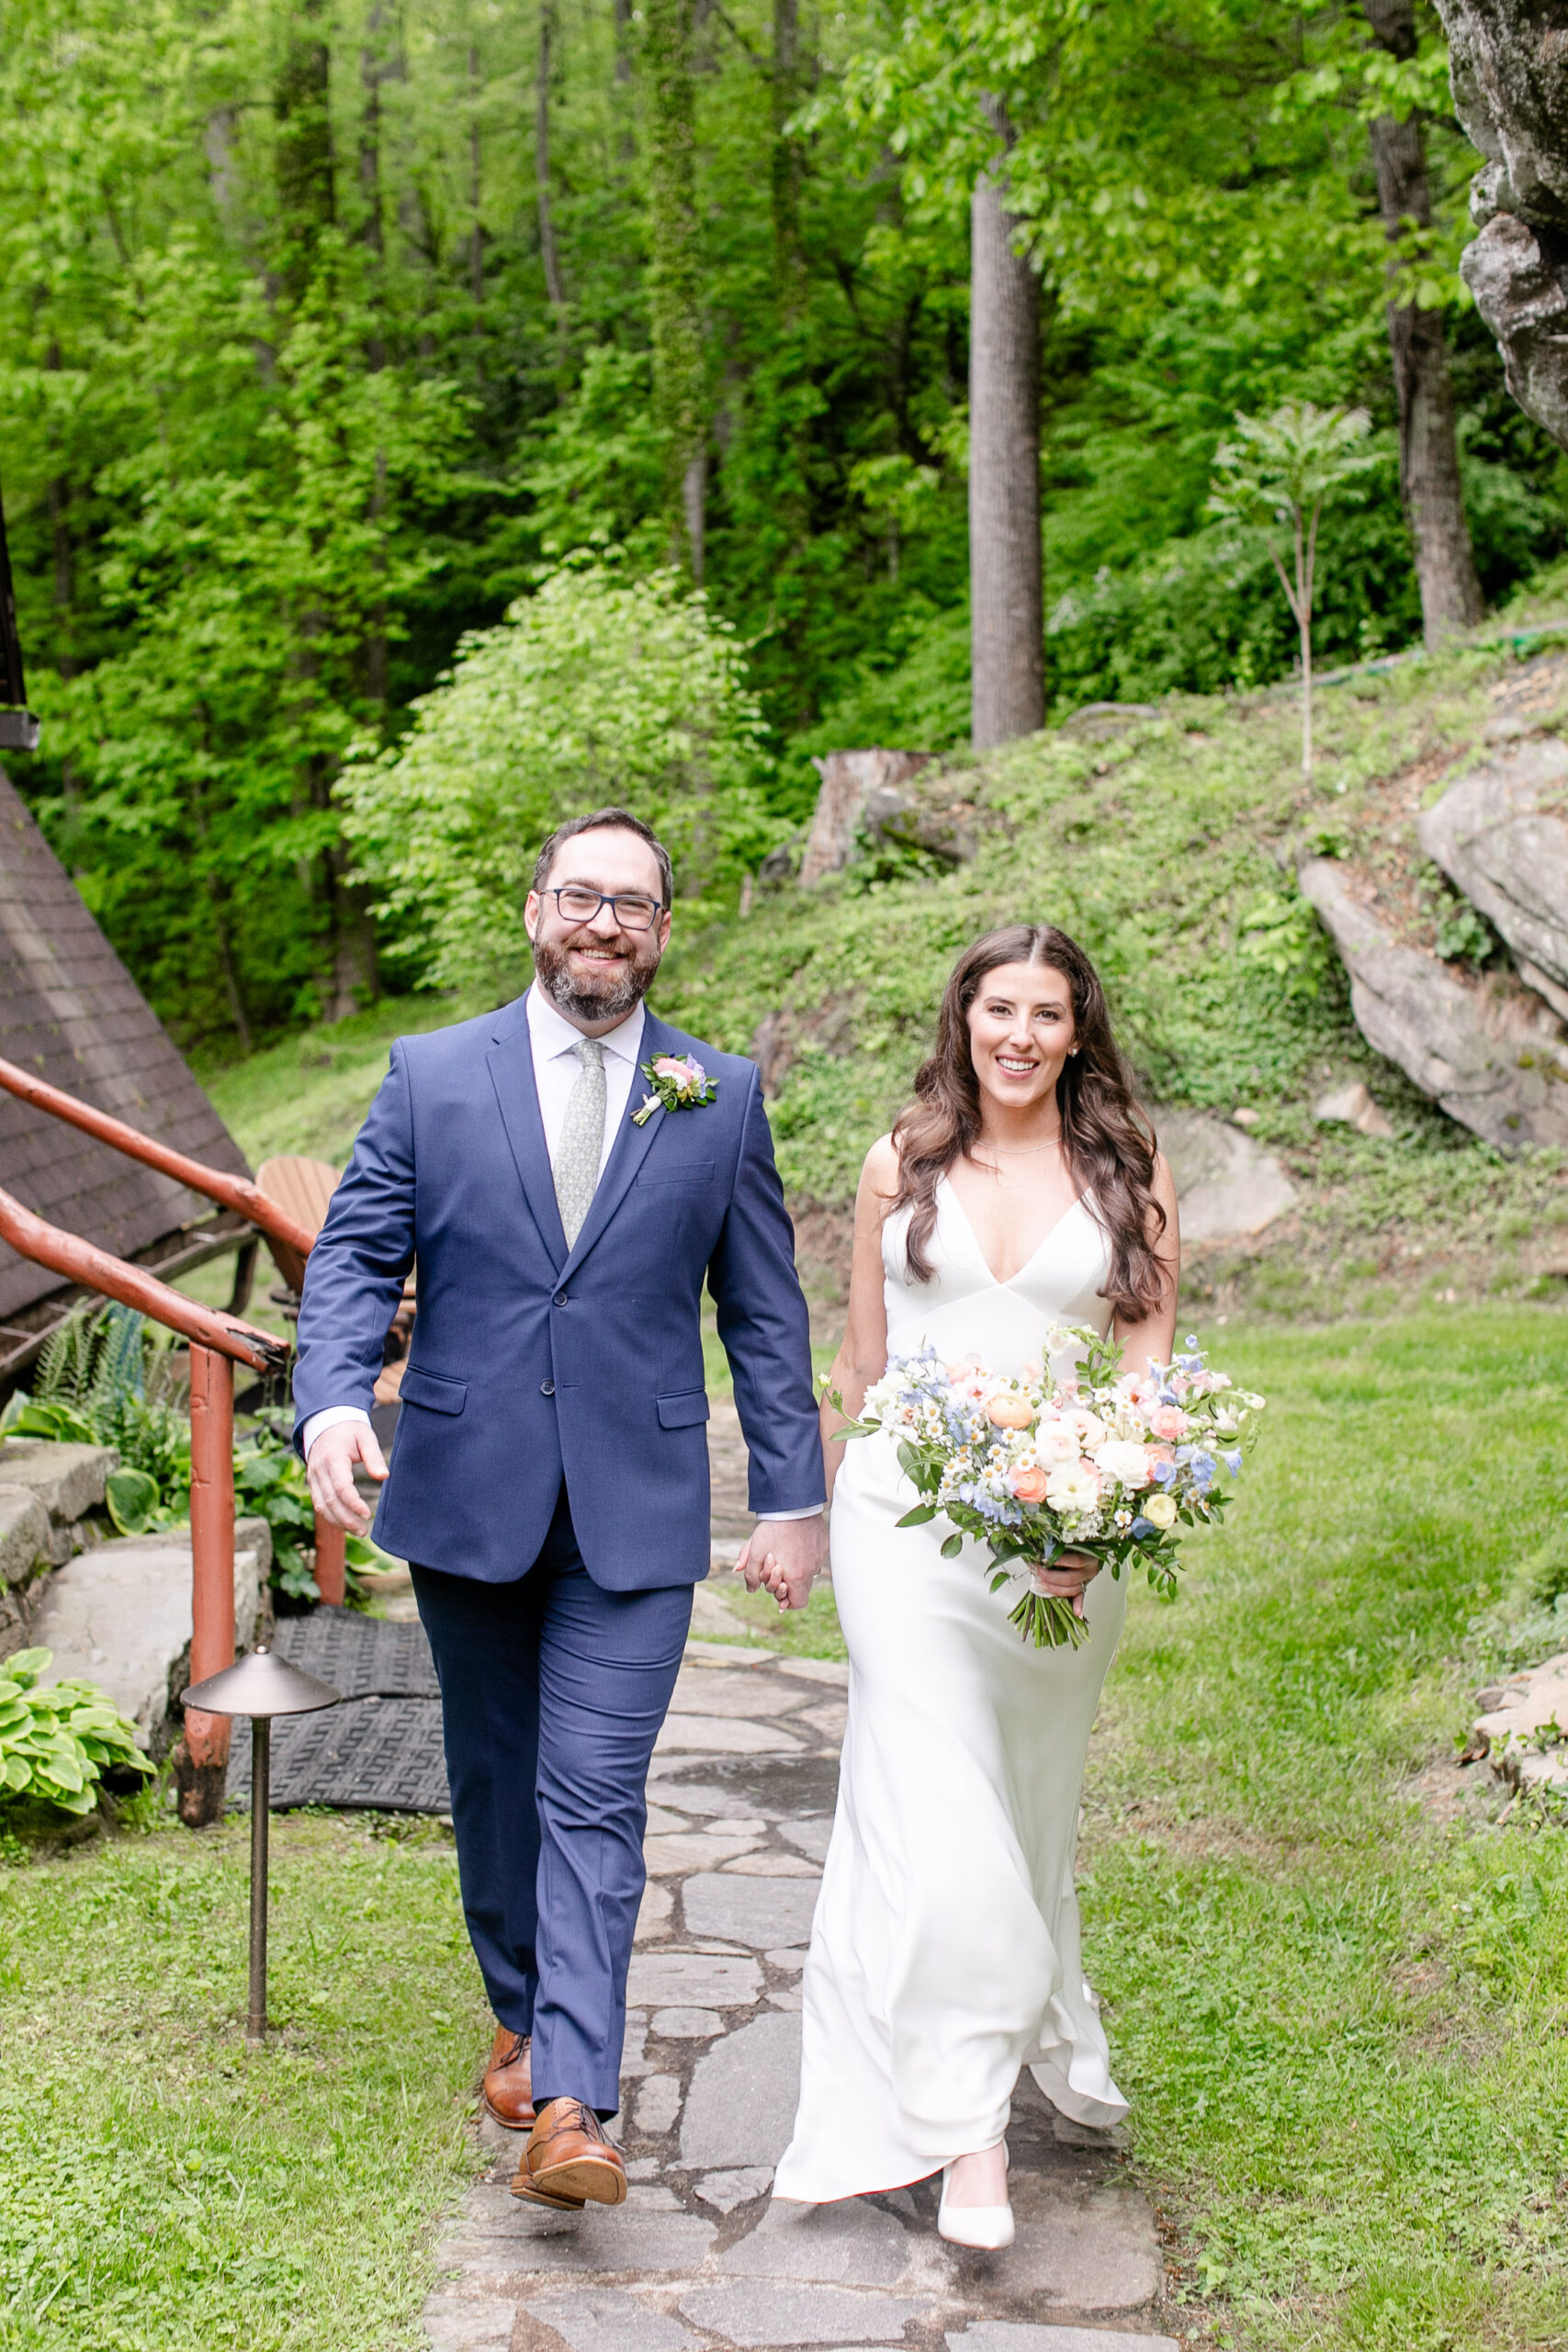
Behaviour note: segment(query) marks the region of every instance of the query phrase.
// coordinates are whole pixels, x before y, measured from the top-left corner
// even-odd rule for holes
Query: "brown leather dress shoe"
[[[552,2099],[540,2110],[512,2185],[513,2194],[525,2199],[571,2209],[590,2200],[612,2206],[623,2202],[627,2193],[622,2154],[606,2137],[593,2109],[572,2098]]]
[[[536,2120],[531,2088],[531,2039],[499,2026],[493,2040],[482,2084],[482,2101],[488,2115],[508,2130],[529,2131]]]

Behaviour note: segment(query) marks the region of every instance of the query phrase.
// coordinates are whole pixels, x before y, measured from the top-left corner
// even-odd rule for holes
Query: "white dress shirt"
[[[582,1041],[582,1033],[565,1019],[534,982],[525,1000],[536,1088],[547,1152],[553,1169],[570,1097],[582,1069],[574,1050]],[[646,1012],[640,1001],[624,1022],[599,1039],[604,1049],[605,1119],[600,1170],[601,1179],[625,1118],[641,1054]],[[318,1437],[333,1424],[369,1419],[363,1408],[351,1406],[326,1407],[308,1418],[301,1435],[306,1458]],[[771,1514],[777,1521],[818,1516],[821,1505]]]

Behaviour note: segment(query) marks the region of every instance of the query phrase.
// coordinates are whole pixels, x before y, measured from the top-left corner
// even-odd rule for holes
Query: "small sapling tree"
[[[1237,439],[1222,443],[1216,451],[1209,511],[1247,527],[1260,527],[1300,634],[1303,776],[1310,779],[1312,769],[1312,616],[1319,520],[1324,503],[1351,478],[1378,461],[1364,445],[1371,422],[1365,409],[1319,409],[1311,402],[1285,402],[1267,419],[1236,413]],[[1287,528],[1293,543],[1293,569],[1287,571],[1279,535]]]

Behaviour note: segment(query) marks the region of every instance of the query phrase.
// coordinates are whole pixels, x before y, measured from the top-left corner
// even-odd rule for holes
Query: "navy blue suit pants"
[[[582,1564],[564,1487],[539,1557],[513,1581],[493,1584],[413,1566],[412,1581],[441,1688],[446,1750],[466,1922],[495,2017],[507,2028],[533,2037],[532,2078],[536,2097],[572,2097],[607,2115],[618,2109],[627,1973],[645,1875],[642,1853],[648,1766],[674,1688],[691,1618],[691,1585],[615,1593],[596,1586]]]

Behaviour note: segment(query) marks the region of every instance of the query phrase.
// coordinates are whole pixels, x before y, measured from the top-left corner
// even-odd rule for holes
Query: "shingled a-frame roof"
[[[220,1170],[249,1175],[243,1156],[92,915],[4,772],[0,769],[0,1056],[157,1139]],[[188,1228],[213,1216],[212,1204],[46,1114],[0,1091],[0,1186],[52,1223],[118,1254],[171,1269],[209,1254]],[[0,1243],[0,1319],[21,1316],[36,1328],[39,1302],[68,1295],[58,1274],[30,1263]],[[0,1329],[0,1373],[22,1336]],[[243,1232],[235,1218],[224,1216],[223,1225]]]

